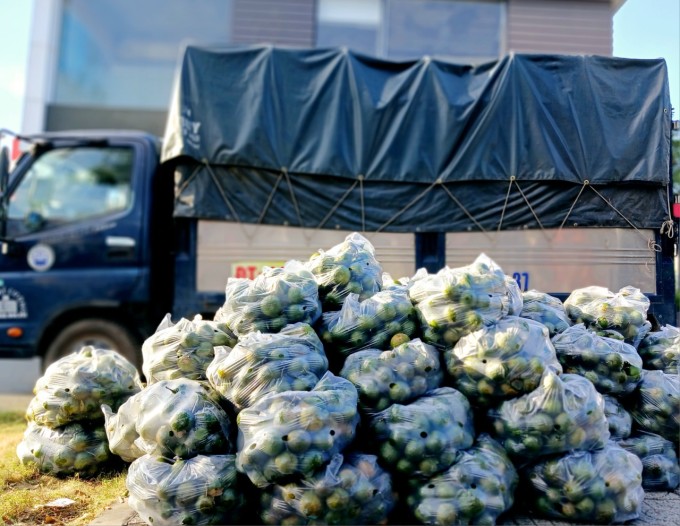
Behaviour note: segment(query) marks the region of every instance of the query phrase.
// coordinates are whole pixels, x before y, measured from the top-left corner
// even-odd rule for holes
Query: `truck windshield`
[[[133,153],[131,148],[95,147],[82,147],[56,148],[43,153],[31,166],[10,198],[8,213],[9,234],[15,235],[40,229],[64,224],[102,215],[126,210],[131,202],[131,180]]]

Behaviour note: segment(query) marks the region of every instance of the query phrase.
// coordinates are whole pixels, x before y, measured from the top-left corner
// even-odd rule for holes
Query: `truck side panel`
[[[613,228],[572,228],[561,230],[557,229],[491,232],[485,233],[448,233],[446,241],[446,264],[455,267],[469,264],[481,252],[487,253],[507,274],[516,278],[522,290],[534,289],[550,293],[570,293],[573,289],[596,285],[618,290],[624,286],[631,285],[648,294],[657,294],[656,253],[649,248],[648,241],[655,241],[654,231]]]
[[[224,291],[228,277],[254,278],[263,267],[281,265],[291,259],[306,260],[319,249],[327,250],[344,239],[351,232],[339,230],[322,230],[254,225],[245,225],[223,222],[186,219],[177,219],[176,223],[177,241],[177,252],[175,260],[175,284],[173,318],[198,314],[211,315],[224,303]],[[416,269],[416,237],[412,234],[364,233],[376,250],[376,256],[383,266],[383,270],[396,278],[412,275]]]
[[[262,225],[249,225],[200,220],[198,225],[197,264],[197,291],[223,290],[228,277],[239,277],[254,278],[261,270],[262,266],[279,266],[291,259],[306,261],[314,253],[320,249],[326,250],[343,241],[350,231],[340,230],[320,230]],[[389,273],[395,278],[412,275],[416,269],[414,234],[376,233],[364,233],[365,237],[375,246],[377,259],[381,262],[384,271]]]

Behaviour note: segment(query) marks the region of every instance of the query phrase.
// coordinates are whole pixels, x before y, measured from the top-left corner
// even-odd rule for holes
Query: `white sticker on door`
[[[27,259],[28,263],[31,268],[36,271],[41,272],[48,270],[53,266],[55,259],[55,253],[51,246],[44,244],[36,244],[28,250]]]
[[[15,289],[7,287],[0,287],[0,319],[20,319],[27,318],[28,314],[25,300],[22,294]]]

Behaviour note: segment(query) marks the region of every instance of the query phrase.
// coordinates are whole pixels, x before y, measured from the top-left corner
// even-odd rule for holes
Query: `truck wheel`
[[[115,350],[126,358],[139,369],[141,364],[141,352],[138,345],[133,337],[125,327],[112,321],[101,319],[86,319],[72,323],[62,330],[54,339],[47,349],[42,361],[42,372],[53,362],[63,357],[79,350],[84,346],[91,345],[95,347]]]

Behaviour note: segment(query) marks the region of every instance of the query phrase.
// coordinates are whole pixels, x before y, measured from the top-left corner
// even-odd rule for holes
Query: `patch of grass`
[[[25,426],[25,418],[23,413],[17,412],[0,412],[0,425],[11,425],[15,424],[18,425]]]
[[[14,413],[0,412],[0,500],[0,524],[50,524],[79,526],[88,524],[108,506],[122,498],[126,493],[124,472],[105,472],[94,479],[81,479],[77,477],[61,478],[43,474],[33,467],[22,466],[16,455],[16,447],[22,438],[26,425],[22,414]],[[65,508],[54,508],[36,507],[63,497],[75,500],[75,504]]]

